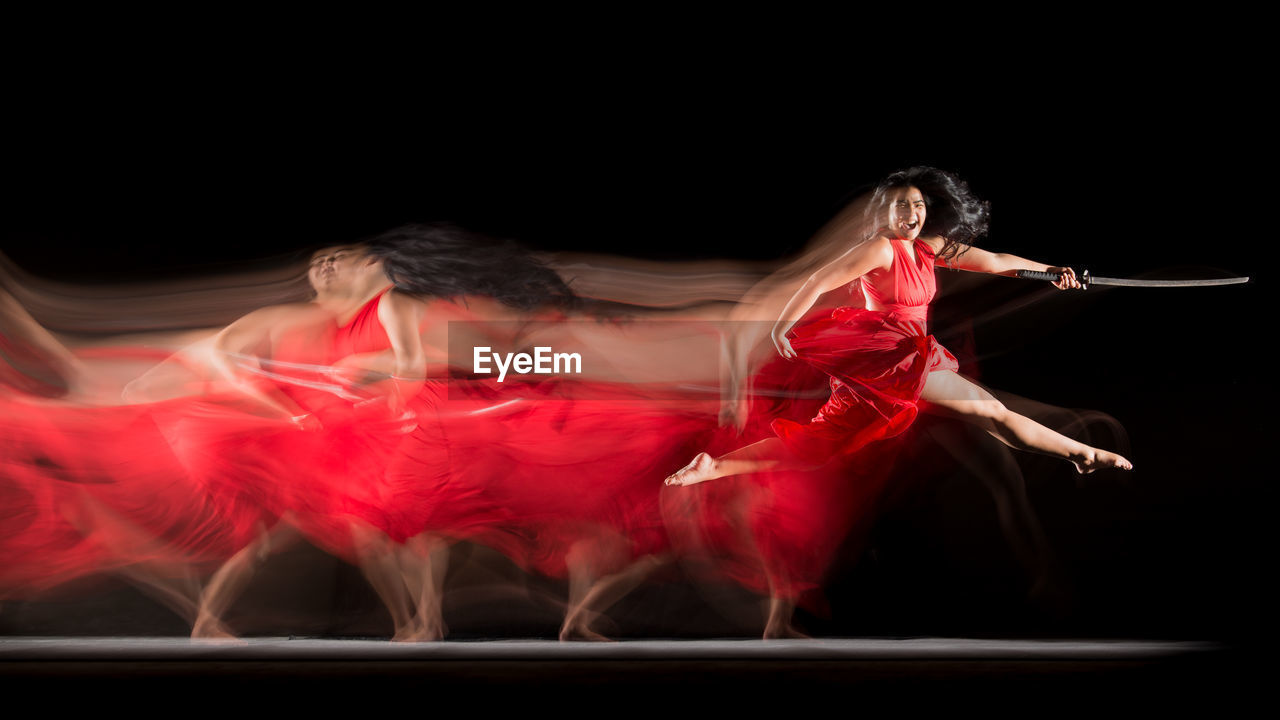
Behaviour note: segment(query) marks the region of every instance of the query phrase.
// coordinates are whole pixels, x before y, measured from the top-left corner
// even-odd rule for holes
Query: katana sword
[[[1247,283],[1250,278],[1244,277],[1209,279],[1183,280],[1151,280],[1099,277],[1091,276],[1088,269],[1076,275],[1085,290],[1091,285],[1102,285],[1136,287],[1201,287],[1231,285]],[[1055,282],[1060,278],[1059,274],[1047,272],[1028,270],[1017,270],[1017,277],[1025,279],[1040,280]]]

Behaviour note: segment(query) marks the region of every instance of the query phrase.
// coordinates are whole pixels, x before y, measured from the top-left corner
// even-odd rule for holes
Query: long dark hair
[[[445,298],[479,295],[491,297],[509,306],[525,310],[551,305],[564,307],[575,304],[576,298],[562,279],[516,242],[499,240],[446,223],[432,224],[410,224],[394,228],[362,241],[370,254],[382,260],[385,273],[398,289],[415,294]]]
[[[889,190],[915,186],[923,195],[926,206],[926,220],[920,235],[937,235],[944,238],[946,244],[936,256],[944,260],[952,259],[988,231],[990,210],[989,203],[976,197],[966,182],[952,173],[932,167],[918,166],[890,174],[876,186],[867,212],[878,218],[886,207]]]

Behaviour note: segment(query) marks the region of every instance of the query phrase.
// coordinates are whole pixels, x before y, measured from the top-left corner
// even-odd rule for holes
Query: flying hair
[[[989,226],[990,204],[974,195],[966,182],[950,172],[927,166],[917,166],[890,174],[877,185],[867,208],[868,216],[880,218],[886,210],[889,191],[912,186],[919,189],[924,198],[927,211],[926,220],[920,235],[937,235],[945,239],[945,245],[937,255],[938,259],[949,260],[955,258],[987,232]]]

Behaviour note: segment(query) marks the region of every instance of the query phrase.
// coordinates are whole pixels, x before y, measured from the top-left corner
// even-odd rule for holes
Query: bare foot
[[[416,616],[403,626],[397,627],[391,639],[392,642],[417,642],[421,641],[424,630],[423,625]]]
[[[680,470],[670,475],[665,479],[664,484],[670,486],[687,486],[707,481],[715,478],[715,458],[704,452],[698,454],[690,463]]]
[[[1103,450],[1092,448],[1078,459],[1071,460],[1079,473],[1084,474],[1091,473],[1099,469],[1110,468],[1129,470],[1133,469],[1132,463],[1122,456]]]
[[[578,611],[570,611],[566,617],[559,634],[559,640],[563,642],[574,640],[581,640],[597,642],[614,642],[614,640],[590,629],[593,618],[597,615],[593,613]]]
[[[449,630],[441,618],[437,618],[423,621],[419,616],[415,616],[409,623],[402,627],[396,629],[395,633],[391,639],[392,642],[432,642],[442,640]]]
[[[413,638],[413,642],[428,642],[443,641],[445,635],[449,634],[449,626],[444,624],[444,619],[439,616],[422,620],[421,627],[421,631],[417,637]]]
[[[766,627],[762,638],[766,640],[773,639],[812,639],[812,637],[798,630],[789,622],[783,622],[775,623],[771,621]]]
[[[235,635],[219,620],[211,616],[206,616],[198,618],[192,629],[191,638],[196,640],[229,641],[241,644],[248,644]]]
[[[797,630],[792,623],[795,607],[795,602],[777,596],[770,596],[769,605],[763,637],[764,640],[793,638],[804,639],[811,639],[809,636]]]
[[[559,636],[560,642],[565,642],[573,640],[597,642],[616,642],[613,639],[596,632],[587,627],[586,623],[576,623],[572,624],[566,623],[561,629]]]
[[[391,638],[391,642],[406,643],[435,642],[443,639],[443,635],[437,631],[431,631],[424,628],[419,628],[411,631],[407,629],[399,631]]]
[[[436,641],[443,640],[448,633],[448,628],[442,619],[437,618],[423,623],[423,630],[422,641]]]

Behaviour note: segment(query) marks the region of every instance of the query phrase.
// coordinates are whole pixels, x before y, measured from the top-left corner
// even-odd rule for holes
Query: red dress
[[[532,384],[486,380],[428,381],[408,404],[407,413],[391,411],[384,399],[330,371],[345,356],[389,350],[391,344],[377,314],[384,292],[370,300],[344,326],[322,321],[274,331],[270,360],[248,363],[243,370],[265,391],[281,392],[311,417],[298,425],[235,391],[221,390],[193,369],[190,395],[143,405],[84,408],[4,391],[0,405],[0,596],[45,589],[83,576],[144,562],[154,571],[170,566],[175,576],[214,569],[282,518],[297,526],[313,545],[354,561],[353,524],[372,526],[401,541],[423,532],[490,545],[525,568],[557,576],[565,574],[570,551],[578,554],[604,572],[669,546],[657,500],[662,478],[714,430],[715,405],[614,384],[560,381]]]
[[[285,393],[316,421],[300,425],[208,376],[203,368],[189,367],[188,394],[169,400],[136,405],[81,407],[0,389],[0,596],[38,592],[83,576],[145,562],[151,571],[176,575],[212,570],[259,537],[262,532],[287,515],[318,546],[347,558],[353,557],[350,527],[355,520],[385,526],[385,461],[404,434],[385,406],[349,393],[328,370],[337,358],[388,344],[379,325],[360,322],[377,311],[376,297],[344,328],[325,320],[277,330],[270,361],[245,367],[262,389]],[[118,356],[144,351],[117,347]]]
[[[765,406],[753,410],[747,443],[774,434],[796,455],[812,462],[814,470],[778,471],[722,479],[665,492],[665,511],[679,550],[702,568],[710,568],[756,592],[797,600],[811,599],[841,545],[869,530],[889,474],[896,448],[893,443],[873,443],[900,435],[917,416],[919,398],[929,373],[959,367],[954,357],[926,332],[927,308],[935,293],[934,252],[922,242],[916,240],[914,257],[900,242],[892,242],[894,261],[889,268],[866,274],[850,291],[862,290],[875,310],[843,306],[825,317],[801,324],[792,335],[792,345],[805,365],[776,360],[760,375],[769,383],[795,392],[819,374],[827,375],[831,395],[807,423],[800,421],[813,407],[801,398],[789,407]],[[718,454],[743,446],[743,440],[723,438],[709,451]],[[772,433],[763,430],[771,418]]]
[[[861,278],[861,287],[869,303],[878,309],[843,307],[833,312],[830,317],[801,327],[793,334],[792,345],[801,359],[830,376],[831,397],[814,418],[804,425],[783,419],[773,423],[776,434],[795,454],[816,460],[855,452],[870,442],[898,435],[916,418],[918,401],[929,372],[959,369],[956,359],[927,332],[928,305],[936,292],[933,250],[917,239],[914,258],[900,242],[891,242],[895,259],[888,269],[874,271]]]
[[[570,552],[602,572],[617,571],[639,556],[665,551],[669,546],[658,501],[662,479],[715,430],[715,404],[665,398],[662,394],[622,385],[562,380],[533,384],[464,379],[429,384],[421,395],[431,397],[419,411],[418,425],[393,462],[391,476],[394,537],[403,538],[423,533],[479,543],[501,552],[522,568],[558,578],[567,574]]]
[[[415,401],[403,410],[393,412],[385,396],[352,383],[333,366],[349,356],[390,350],[390,342],[377,313],[389,287],[366,302],[347,322],[300,332],[278,339],[273,353],[279,361],[278,388],[309,415],[300,431],[279,438],[276,451],[289,458],[292,465],[275,497],[274,514],[284,515],[314,545],[351,562],[356,560],[351,529],[355,523],[392,533],[387,469],[414,427]]]
[[[293,478],[283,506],[310,541],[332,553],[351,559],[350,525],[357,522],[373,526],[400,542],[420,534],[477,542],[501,552],[522,567],[548,575],[564,576],[571,551],[602,572],[619,568],[637,557],[669,547],[658,502],[661,483],[671,464],[687,454],[714,429],[715,406],[617,384],[563,380],[534,383],[465,378],[426,381],[402,414],[392,414],[380,397],[342,398],[340,391],[315,389],[322,382],[300,382],[286,390],[297,404],[316,414],[323,429],[297,435],[303,446],[290,452],[309,476]],[[391,344],[377,312],[383,293],[372,299],[326,341],[330,365],[349,355],[387,351]],[[347,394],[360,395],[360,388],[347,388]]]
[[[239,395],[188,397],[143,405],[84,407],[0,391],[0,596],[38,592],[83,576],[136,564],[179,577],[192,569],[211,570],[251,541],[271,519],[264,491],[274,479],[288,474],[289,462],[274,451],[279,437],[297,431],[292,423],[259,416]]]

